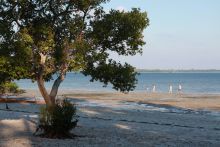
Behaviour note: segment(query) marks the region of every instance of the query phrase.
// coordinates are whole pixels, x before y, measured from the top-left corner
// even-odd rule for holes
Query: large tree
[[[30,79],[37,82],[40,91],[47,105],[51,105],[55,104],[55,98],[57,94],[59,86],[64,79],[67,71],[81,71],[85,76],[89,75],[92,77],[91,81],[98,80],[105,84],[111,83],[114,89],[126,92],[133,90],[137,81],[135,77],[136,73],[131,65],[118,63],[110,58],[109,55],[112,51],[125,56],[142,53],[142,47],[145,43],[143,40],[143,30],[148,26],[149,22],[146,12],[142,12],[137,7],[129,11],[110,10],[105,12],[102,6],[110,0],[0,0],[0,61],[4,62],[1,66],[4,74],[11,79],[19,79],[23,78]],[[56,78],[49,94],[44,85],[44,83],[53,79],[56,74]]]

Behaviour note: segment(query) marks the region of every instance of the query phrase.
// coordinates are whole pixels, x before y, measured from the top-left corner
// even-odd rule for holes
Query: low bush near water
[[[19,88],[17,84],[13,82],[8,82],[0,84],[0,92],[1,94],[8,93],[19,93]]]
[[[70,138],[74,137],[73,134],[70,133],[71,130],[76,127],[78,121],[76,118],[76,109],[75,105],[70,103],[70,102],[65,99],[63,100],[55,102],[57,103],[53,106],[45,106],[41,108],[39,119],[39,123],[38,127],[36,131],[38,131],[38,129],[42,130],[43,132],[41,135],[41,136],[51,138]]]

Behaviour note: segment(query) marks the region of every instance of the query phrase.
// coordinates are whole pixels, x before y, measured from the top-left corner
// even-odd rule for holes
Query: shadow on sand
[[[87,146],[91,145],[96,146],[141,146],[168,145],[173,146],[177,145],[182,146],[187,145],[189,146],[220,145],[220,142],[218,138],[220,138],[219,125],[220,121],[214,119],[205,115],[197,115],[193,113],[183,114],[185,113],[173,113],[156,111],[140,110],[134,110],[106,107],[106,105],[89,105],[92,102],[85,99],[70,98],[72,102],[76,103],[78,111],[77,114],[79,117],[79,125],[73,130],[74,134],[85,137],[80,138],[60,140],[58,139],[49,139],[37,137],[33,135],[38,117],[39,107],[37,104],[11,103],[9,104],[10,110],[4,110],[3,104],[0,104],[0,139],[0,146],[56,146]],[[88,105],[79,105],[83,103]]]

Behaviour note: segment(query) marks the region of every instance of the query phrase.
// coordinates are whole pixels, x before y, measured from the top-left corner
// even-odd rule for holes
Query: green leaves
[[[53,29],[50,23],[41,19],[37,19],[32,25],[29,29],[30,35],[32,36],[34,43],[34,45],[38,48],[38,52],[41,52],[45,54],[50,52],[52,51],[55,45],[54,38],[54,34],[55,34]]]
[[[19,89],[17,88],[19,88],[17,84],[13,82],[3,82],[5,83],[0,83],[0,94],[11,93],[18,93],[19,91]]]
[[[141,13],[139,9],[132,9],[132,11],[128,12],[113,10],[111,10],[109,14],[104,15],[102,19],[96,20],[91,23],[93,28],[93,30],[90,35],[94,40],[94,42],[104,50],[109,50],[117,52],[120,55],[134,55],[137,53],[141,53],[142,51],[141,47],[145,44],[142,33],[145,28],[149,25],[149,21],[147,18],[147,14],[145,13]]]
[[[101,4],[101,3],[105,3],[110,0],[77,0],[73,2],[74,6],[80,10],[84,10],[89,9],[89,7],[93,8]]]
[[[111,10],[109,13],[104,11],[102,4],[110,0],[67,0],[63,1],[31,0],[23,0],[19,1],[3,0],[0,6],[0,60],[1,66],[0,73],[6,79],[13,79],[28,78],[34,80],[41,77],[46,81],[51,80],[53,74],[61,75],[65,75],[67,71],[72,71],[81,70],[86,75],[92,75],[92,80],[99,80],[105,84],[112,83],[114,89],[126,92],[134,89],[137,81],[135,77],[136,75],[133,67],[127,64],[123,65],[114,61],[109,58],[109,52],[115,52],[122,56],[135,55],[142,52],[142,48],[145,43],[143,39],[143,31],[149,24],[146,11],[142,13],[140,9],[134,8],[130,11],[126,11]]]
[[[37,126],[38,128],[43,130],[44,131],[42,135],[46,137],[55,138],[67,138],[71,137],[70,131],[76,127],[78,121],[76,118],[76,109],[75,105],[74,105],[65,99],[63,100],[58,102],[53,106],[41,107],[39,118],[40,118],[39,122],[39,126]]]
[[[108,82],[112,84],[114,89],[119,90],[122,92],[128,92],[134,90],[137,81],[135,77],[137,74],[134,70],[134,68],[128,64],[126,63],[123,65],[112,60],[109,60],[108,63],[102,62],[95,65],[91,63],[82,73],[87,76],[87,75],[91,75],[92,78],[91,81],[95,81],[94,80],[102,82],[106,85],[103,86],[107,86]]]

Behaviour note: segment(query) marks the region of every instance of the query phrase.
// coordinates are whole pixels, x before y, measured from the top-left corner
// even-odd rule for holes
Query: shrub
[[[78,121],[76,118],[76,109],[75,105],[70,103],[70,102],[65,99],[63,100],[57,101],[55,105],[53,106],[47,106],[41,107],[39,122],[39,126],[38,126],[37,130],[39,129],[43,131],[42,135],[41,133],[40,135],[44,137],[53,138],[72,138],[74,135],[70,133],[71,130],[76,127]]]
[[[0,92],[1,94],[8,93],[19,93],[19,89],[17,88],[19,88],[17,84],[13,82],[8,82],[0,84]]]

